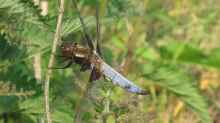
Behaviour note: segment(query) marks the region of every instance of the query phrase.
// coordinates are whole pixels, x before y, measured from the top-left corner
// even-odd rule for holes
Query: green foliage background
[[[50,104],[53,122],[58,123],[88,122],[131,123],[137,122],[138,123],[190,123],[205,123],[220,122],[218,116],[220,113],[219,100],[220,102],[218,78],[213,86],[211,83],[205,90],[201,90],[200,85],[202,81],[202,73],[205,71],[210,71],[214,70],[216,74],[219,74],[220,64],[220,48],[219,35],[220,31],[219,14],[220,9],[218,0],[194,0],[190,1],[184,0],[178,0],[174,1],[170,0],[145,0],[141,1],[125,0],[100,0],[101,40],[101,48],[106,62],[118,70],[120,69],[128,78],[150,92],[148,96],[140,96],[128,93],[104,79],[94,82],[89,90],[88,96],[84,97],[83,93],[88,83],[89,71],[80,73],[78,65],[73,65],[71,68],[63,70],[54,70],[52,76],[50,90]],[[58,1],[48,0],[49,8],[49,12],[47,16],[41,16],[39,7],[34,5],[33,1],[25,0],[0,0],[0,114],[0,122],[7,123],[41,123],[44,119],[43,86],[51,49],[53,37],[56,26],[56,19],[58,15]],[[75,10],[71,1],[65,1],[65,10],[62,28],[62,41],[70,41],[79,43],[85,46],[85,40],[81,31],[81,26]],[[80,0],[78,4],[81,8],[81,12],[85,20],[91,36],[95,38],[96,34],[95,30],[95,0]],[[41,58],[42,80],[37,80],[35,76],[35,68],[33,65],[33,59],[35,55],[41,53]],[[181,102],[185,105],[179,110],[177,115],[174,113],[178,108],[177,102]],[[57,57],[55,66],[62,66],[61,59]]]

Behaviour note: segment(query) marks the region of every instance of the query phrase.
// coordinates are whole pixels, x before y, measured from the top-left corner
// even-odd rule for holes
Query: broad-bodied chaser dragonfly
[[[93,81],[97,80],[102,76],[104,76],[109,79],[115,84],[121,87],[129,92],[138,94],[142,95],[146,95],[148,93],[142,89],[126,78],[121,74],[115,70],[110,66],[104,62],[104,61],[101,57],[101,52],[99,44],[99,38],[100,28],[98,12],[98,7],[96,7],[96,29],[97,37],[96,44],[96,48],[87,31],[84,21],[81,16],[75,0],[73,0],[75,8],[76,8],[79,18],[82,28],[85,38],[89,47],[90,48],[84,47],[76,43],[62,43],[61,48],[61,55],[64,59],[68,61],[68,65],[67,63],[62,69],[68,68],[70,66],[74,63],[78,64],[81,66],[81,70],[84,71],[90,69],[92,70],[89,81]]]

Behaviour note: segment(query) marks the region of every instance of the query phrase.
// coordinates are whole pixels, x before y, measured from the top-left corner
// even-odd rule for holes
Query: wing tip
[[[148,95],[148,92],[147,91],[143,91],[138,94],[140,95]]]
[[[141,95],[148,95],[150,93],[146,92],[148,91],[142,90],[141,91],[136,93],[136,94]]]
[[[138,95],[148,95],[149,93],[143,89],[139,87],[136,85],[128,85],[122,88],[126,89],[128,92],[134,93]]]

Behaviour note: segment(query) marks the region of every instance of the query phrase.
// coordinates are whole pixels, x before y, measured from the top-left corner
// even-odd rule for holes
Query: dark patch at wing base
[[[91,73],[90,76],[89,80],[90,82],[98,80],[101,76],[101,73],[95,68],[93,68]]]

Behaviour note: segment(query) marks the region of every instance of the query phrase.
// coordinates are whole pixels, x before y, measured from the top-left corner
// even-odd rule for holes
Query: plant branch
[[[54,37],[52,48],[52,52],[51,53],[49,62],[48,66],[48,70],[46,74],[46,78],[44,87],[44,91],[45,107],[45,111],[46,115],[47,123],[52,123],[51,116],[50,117],[49,98],[49,90],[50,78],[52,73],[52,69],[49,68],[52,68],[54,62],[56,49],[57,46],[60,38],[61,27],[62,21],[64,10],[64,0],[59,0],[59,13],[57,21],[56,31]]]

